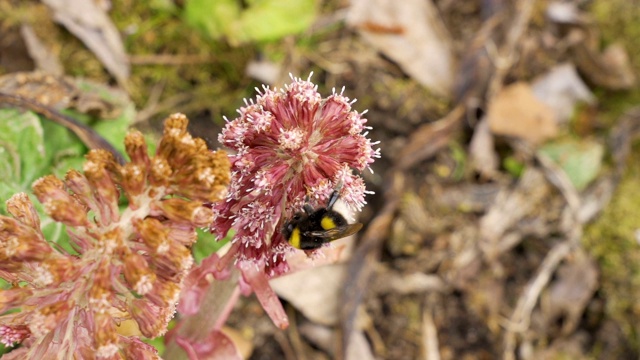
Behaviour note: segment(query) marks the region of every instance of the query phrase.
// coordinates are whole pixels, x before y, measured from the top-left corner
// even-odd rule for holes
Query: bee
[[[304,212],[298,212],[290,219],[285,222],[282,233],[292,247],[304,250],[314,250],[319,248],[323,245],[330,242],[357,233],[363,226],[361,223],[349,224],[344,216],[332,209],[339,197],[339,191],[335,189],[329,199],[327,206],[314,209],[309,204],[305,204],[303,208]]]

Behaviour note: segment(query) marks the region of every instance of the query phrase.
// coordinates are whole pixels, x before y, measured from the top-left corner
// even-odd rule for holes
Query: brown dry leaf
[[[533,168],[527,168],[516,187],[512,189],[506,189],[499,193],[494,204],[484,216],[480,219],[481,248],[490,258],[506,250],[510,247],[516,244],[519,239],[518,233],[514,234],[515,238],[511,239],[505,235],[509,229],[515,225],[522,219],[530,215],[547,200],[551,193],[551,190],[542,172]]]
[[[336,348],[335,346],[337,338],[336,331],[329,327],[313,323],[307,321],[300,325],[299,328],[300,333],[316,347],[324,351],[333,358]]]
[[[349,342],[347,346],[347,350],[345,358],[347,360],[375,360],[376,358],[373,354],[371,347],[362,331],[354,331],[349,338]]]
[[[594,31],[590,32],[584,32],[580,30],[576,30],[570,36],[573,47],[573,59],[579,69],[587,79],[597,85],[605,87],[614,90],[623,90],[633,88],[636,84],[636,77],[630,63],[629,57],[624,47],[618,43],[610,44],[602,53],[598,48],[599,38]]]
[[[261,59],[259,60],[253,60],[248,63],[245,71],[246,75],[261,82],[265,84],[272,85],[276,83],[282,76],[283,70],[282,65],[265,59]]]
[[[239,330],[232,328],[228,326],[223,326],[221,332],[229,338],[233,343],[243,359],[249,359],[254,349],[254,343],[244,335]]]
[[[346,268],[344,264],[327,265],[296,272],[270,281],[271,286],[279,296],[285,299],[312,321],[324,325],[335,325],[338,320],[338,304],[346,272]]]
[[[42,43],[31,26],[27,24],[22,24],[20,30],[23,39],[27,48],[29,54],[36,65],[36,69],[55,76],[62,76],[64,72],[63,68],[57,57]]]
[[[68,30],[82,41],[97,57],[111,74],[115,77],[119,84],[125,85],[130,73],[130,65],[119,32],[107,15],[106,10],[100,7],[95,1],[89,0],[85,1],[67,0],[41,0],[54,11],[53,19],[65,26]]]
[[[586,85],[579,76],[573,64],[565,63],[556,66],[546,73],[535,79],[532,84],[532,88],[534,95],[544,103],[551,107],[555,113],[557,121],[562,124],[567,123],[574,112],[575,107],[577,103],[581,103],[594,104],[596,100],[594,96]]]
[[[619,118],[616,124],[610,133],[609,140],[613,160],[616,167],[616,175],[621,176],[626,169],[626,164],[630,155],[632,154],[631,146],[634,140],[640,137],[640,107],[636,106],[628,111]]]
[[[584,10],[575,2],[566,2],[554,1],[547,7],[547,15],[550,20],[561,24],[574,26],[569,33],[566,39],[571,46],[573,61],[584,76],[591,82],[600,86],[615,90],[631,89],[636,86],[637,79],[626,50],[620,43],[612,43],[602,51],[600,46],[603,42],[600,36],[599,30],[589,13]]]
[[[467,184],[456,184],[456,186],[450,186],[443,188],[442,192],[432,201],[451,209],[461,210],[467,212],[485,213],[489,207],[494,204],[496,196],[503,187],[500,183],[495,182],[493,183],[487,183],[477,184],[473,183]]]
[[[421,343],[422,357],[425,360],[441,360],[439,348],[437,328],[434,321],[433,314],[434,310],[432,306],[428,306],[423,310],[422,325],[422,345]]]
[[[379,275],[379,280],[374,284],[376,292],[381,293],[393,293],[403,295],[405,295],[428,292],[444,292],[448,287],[439,275],[427,274],[420,272],[415,272],[407,274],[401,274],[395,271],[387,270]]]
[[[388,240],[386,245],[391,254],[395,256],[410,255],[416,255],[423,246],[425,234],[437,233],[441,230],[438,221],[434,221],[433,216],[429,214],[424,204],[422,196],[412,191],[406,191],[402,196],[399,216],[392,226],[392,235]]]
[[[607,72],[612,76],[611,83],[603,83],[603,85],[608,85],[613,89],[632,89],[636,84],[636,77],[632,68],[630,60],[626,50],[622,44],[618,43],[614,43],[606,48],[600,57],[602,68],[610,70]]]
[[[504,314],[502,313],[507,305],[506,293],[508,289],[503,279],[496,278],[495,274],[491,274],[485,271],[479,271],[471,282],[467,284],[465,289],[468,295],[467,307],[475,313],[484,315],[487,326],[494,331],[499,331],[500,323],[503,319]]]
[[[587,24],[591,22],[588,15],[579,9],[576,2],[552,1],[547,7],[546,11],[546,16],[551,20],[558,23],[569,24]]]
[[[411,77],[437,94],[443,96],[449,96],[451,92],[453,83],[453,69],[454,59],[452,53],[452,42],[441,19],[436,7],[430,0],[406,0],[402,1],[386,0],[352,0],[347,17],[347,23],[358,29],[359,33],[379,51],[397,63]]]
[[[107,86],[98,82],[89,79],[77,78],[73,80],[75,85],[79,90],[79,94],[73,100],[71,107],[82,113],[89,114],[103,120],[107,120],[116,118],[122,115],[123,111],[131,104],[131,100],[126,92],[120,88]]]
[[[71,78],[65,77],[59,77],[39,72],[19,72],[15,73],[10,73],[0,77],[0,92],[19,96],[33,100],[43,105],[59,110],[69,108],[73,98],[79,95],[79,91]]]
[[[124,91],[103,85],[97,82],[85,79],[62,76],[56,76],[42,72],[17,72],[0,76],[0,92],[20,96],[57,110],[73,108],[84,114],[89,114],[103,120],[113,119],[121,115],[123,110],[131,104],[128,96]]]
[[[494,143],[494,138],[485,116],[475,127],[473,136],[469,145],[469,156],[474,168],[483,176],[487,178],[493,178],[497,173],[499,165],[499,158],[495,150]]]
[[[487,115],[490,129],[494,134],[514,137],[525,140],[532,144],[539,144],[548,139],[555,137],[558,133],[558,129],[556,116],[553,110],[547,105],[535,97],[530,85],[522,82],[519,82],[502,89],[489,104]]]
[[[395,162],[398,169],[407,169],[419,162],[431,157],[444,147],[448,146],[452,138],[456,133],[460,126],[465,109],[463,105],[458,105],[440,120],[430,123],[424,124],[419,127],[411,134],[406,143],[396,156]]]
[[[568,337],[563,337],[552,339],[550,344],[546,342],[538,343],[536,348],[520,357],[523,360],[547,360],[570,359],[592,359],[592,354],[585,354],[585,349],[589,347],[588,344],[591,340],[589,335],[585,332],[578,332]],[[606,356],[599,359],[616,358],[620,359],[622,357],[614,356],[610,357],[608,352],[605,349],[600,352]],[[531,348],[535,345],[531,344]]]
[[[585,224],[595,219],[608,204],[613,194],[617,184],[614,175],[606,175],[608,176],[603,176],[596,180],[594,184],[581,193],[580,206],[578,213],[578,220],[581,224]]]
[[[573,332],[579,323],[587,305],[593,296],[598,287],[598,279],[599,273],[595,262],[582,248],[576,248],[569,256],[566,262],[558,268],[556,278],[550,285],[547,293],[542,296],[541,301],[541,305],[545,321],[548,326],[556,324],[558,319],[563,319],[561,332],[564,334],[569,334]]]

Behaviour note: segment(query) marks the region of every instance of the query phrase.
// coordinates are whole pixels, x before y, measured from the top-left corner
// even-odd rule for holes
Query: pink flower
[[[282,235],[282,228],[285,221],[301,209],[307,200],[312,207],[324,206],[333,190],[339,188],[341,200],[353,210],[360,210],[365,203],[365,184],[361,177],[353,173],[353,169],[363,172],[379,155],[379,149],[373,150],[373,144],[366,136],[366,119],[359,113],[351,109],[352,102],[341,93],[334,93],[326,98],[322,97],[313,83],[292,77],[293,82],[280,90],[265,87],[255,101],[251,101],[238,111],[240,116],[228,123],[218,139],[221,143],[237,152],[230,156],[232,165],[231,183],[226,201],[214,205],[216,217],[211,229],[219,238],[223,238],[232,227],[236,231],[230,251],[221,259],[221,267],[233,260],[242,272],[244,280],[252,288],[267,311],[277,325],[287,327],[287,321],[281,306],[267,282],[268,278],[286,273],[289,269],[285,256],[295,250]]]
[[[69,253],[48,243],[40,230],[40,219],[26,194],[17,194],[6,203],[11,217],[0,216],[0,276],[14,284],[12,289],[0,291],[0,341],[6,345],[21,343],[22,347],[11,353],[7,358],[40,359],[45,354],[67,359],[157,359],[157,351],[134,336],[122,334],[123,324],[133,324],[132,333],[152,338],[164,334],[173,315],[182,285],[193,263],[190,247],[196,239],[195,228],[209,225],[213,219],[213,212],[202,204],[220,200],[226,193],[230,165],[225,152],[209,152],[202,140],[193,138],[186,132],[187,118],[178,113],[166,120],[164,135],[159,144],[155,156],[148,156],[142,134],[134,131],[127,136],[125,143],[131,162],[121,166],[104,150],[92,151],[87,157],[83,173],[73,170],[67,173],[64,181],[52,176],[42,178],[33,183],[34,193],[52,219],[66,225],[75,253]],[[120,189],[129,201],[127,208],[119,209]]]

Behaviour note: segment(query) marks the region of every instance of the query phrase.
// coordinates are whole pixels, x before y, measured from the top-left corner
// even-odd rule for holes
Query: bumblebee
[[[363,226],[361,223],[349,224],[341,214],[331,209],[339,197],[339,192],[335,189],[329,199],[327,206],[314,209],[308,204],[305,204],[303,208],[304,212],[298,212],[290,219],[285,222],[282,233],[292,247],[304,250],[314,250],[319,248],[323,245],[330,242],[357,233]]]

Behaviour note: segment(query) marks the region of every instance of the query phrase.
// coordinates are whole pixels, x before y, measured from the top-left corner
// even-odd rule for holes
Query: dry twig
[[[423,360],[440,360],[439,345],[437,334],[437,329],[433,317],[433,308],[427,304],[423,310],[422,325],[423,323],[422,330]]]

